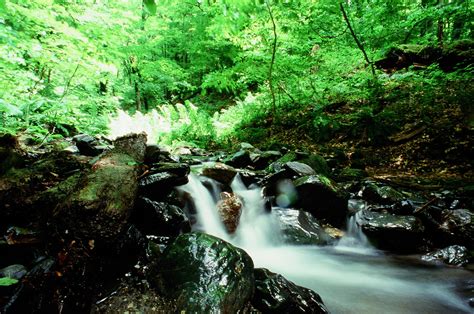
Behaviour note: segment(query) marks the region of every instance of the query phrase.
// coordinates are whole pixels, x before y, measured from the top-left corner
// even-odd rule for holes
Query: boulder
[[[444,210],[443,212],[442,221],[438,229],[439,233],[440,240],[445,243],[452,244],[460,244],[465,246],[469,249],[474,249],[474,214],[470,211],[466,209],[457,209],[455,210]]]
[[[254,289],[254,283],[253,263],[249,255],[244,251],[216,237],[201,233],[189,233],[178,236],[173,243],[166,248],[161,258],[149,267],[149,280],[168,298],[175,300],[177,311],[194,312],[201,313],[220,312],[225,313],[236,313],[246,305],[252,297]]]
[[[330,169],[326,161],[322,156],[315,154],[310,154],[310,155],[304,158],[300,159],[298,159],[298,161],[307,165],[311,167],[317,174],[321,174],[327,176],[331,175],[330,174]]]
[[[336,226],[342,225],[345,221],[348,210],[347,206],[348,202],[348,195],[339,188],[334,181],[322,175],[313,175],[309,176],[305,176],[297,179],[293,182],[298,194],[298,199],[294,206],[309,212],[316,218],[326,220]]]
[[[393,188],[389,186],[382,185],[382,186],[374,182],[370,182],[363,188],[362,195],[364,199],[370,202],[373,202],[381,204],[391,204],[395,203],[400,202],[405,199],[404,195]]]
[[[252,161],[250,155],[250,151],[248,150],[240,150],[224,161],[227,164],[234,167],[239,168],[244,168],[252,164]]]
[[[139,194],[147,197],[153,200],[159,201],[168,195],[174,188],[174,187],[188,183],[188,175],[190,171],[190,168],[188,164],[174,163],[159,163],[153,165],[148,174],[140,179],[138,183],[139,190]]]
[[[299,210],[278,208],[279,209],[273,209],[272,213],[274,213],[278,220],[281,230],[284,242],[289,244],[298,245],[326,245],[331,238],[320,225],[318,222],[310,213]]]
[[[424,227],[420,220],[413,216],[399,216],[386,213],[381,213],[362,210],[358,216],[357,224],[361,226],[363,232],[376,247],[380,249],[404,253],[415,252],[420,251],[421,247],[423,244]]]
[[[448,247],[431,252],[426,254],[421,257],[422,260],[430,262],[434,262],[438,261],[449,265],[462,266],[468,264],[471,257],[466,247],[457,245],[453,245]]]
[[[237,173],[236,169],[230,166],[226,165],[222,163],[210,163],[212,164],[207,164],[203,167],[202,174],[207,177],[211,178],[217,181],[226,185],[230,185],[232,181]]]
[[[27,272],[27,269],[22,265],[18,264],[14,264],[1,269],[0,270],[0,278],[2,277],[6,277],[14,279],[19,280],[25,276]]]
[[[227,230],[230,234],[234,233],[237,229],[241,214],[242,207],[242,203],[238,197],[234,194],[226,192],[222,192],[220,195],[221,199],[217,204],[218,212],[223,223]]]
[[[95,162],[89,172],[80,177],[79,181],[64,202],[58,204],[54,212],[54,224],[62,234],[71,234],[77,238],[102,240],[110,242],[124,230],[135,200],[138,186],[137,182],[138,176],[138,163],[143,161],[146,144],[146,134],[131,134],[116,140],[114,149],[108,152]]]
[[[316,174],[315,170],[308,165],[300,162],[292,161],[284,164],[283,169],[284,169],[288,170],[291,174],[298,177],[305,176],[315,175]]]
[[[181,208],[164,202],[153,201],[145,197],[140,196],[135,206],[131,219],[137,226],[140,230],[146,234],[149,234],[163,236],[176,236],[183,232],[187,232],[190,231],[190,224],[188,219]]]
[[[368,174],[365,170],[361,169],[351,168],[343,168],[339,173],[337,177],[339,180],[346,181],[357,181],[367,177],[369,175]]]
[[[158,145],[154,144],[152,145],[147,145],[145,153],[144,162],[148,164],[150,164],[162,162],[171,162],[172,160],[170,156],[170,152],[164,148]]]
[[[263,313],[329,313],[320,296],[315,292],[309,289],[297,285],[278,274],[273,273],[266,269],[255,269],[255,293],[252,302],[252,306],[259,311]]]
[[[99,155],[102,151],[101,151],[95,147],[99,144],[96,138],[86,134],[79,134],[75,136],[74,135],[73,139],[80,153],[80,154],[88,156],[95,156]]]
[[[266,151],[262,152],[254,152],[250,154],[250,156],[253,168],[257,170],[262,170],[268,167],[270,163],[281,157],[283,155],[278,151]]]

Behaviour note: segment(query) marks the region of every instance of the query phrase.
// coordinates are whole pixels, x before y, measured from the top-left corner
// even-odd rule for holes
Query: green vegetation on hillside
[[[271,143],[282,132],[313,142],[327,141],[334,138],[351,139],[366,143],[382,143],[409,123],[430,125],[445,111],[459,111],[464,123],[471,117],[473,43],[474,27],[471,0],[382,1],[378,0],[336,1],[330,0],[238,0],[175,1],[135,0],[130,1],[84,0],[2,0],[0,4],[0,71],[0,105],[1,117],[0,132],[25,132],[38,141],[79,133],[106,134],[109,118],[122,109],[131,114],[139,110],[154,127],[158,141],[168,144],[185,142],[202,147],[229,145],[242,141]],[[376,62],[390,55],[398,57],[394,62]]]

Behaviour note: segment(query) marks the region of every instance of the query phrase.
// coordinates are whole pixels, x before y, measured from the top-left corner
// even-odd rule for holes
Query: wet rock
[[[240,150],[230,157],[224,161],[227,164],[234,167],[239,168],[244,168],[251,165],[252,161],[250,155],[250,151],[246,150]]]
[[[188,219],[181,208],[164,202],[159,202],[153,201],[145,197],[140,196],[136,204],[131,219],[138,227],[142,231],[147,234],[166,236],[177,236],[182,232],[186,232],[190,231],[190,225]]]
[[[174,238],[162,236],[147,235],[147,239],[148,241],[146,249],[146,255],[149,261],[158,260],[162,255],[164,251],[172,242]]]
[[[361,169],[351,168],[343,168],[339,173],[337,177],[339,180],[348,181],[357,181],[367,177],[369,175],[368,174],[365,170]]]
[[[188,175],[190,171],[189,165],[176,163],[162,163],[158,164],[155,164],[148,174],[139,180],[138,185],[140,194],[154,200],[160,200],[168,195],[174,188],[174,187],[188,183]]]
[[[266,269],[255,269],[255,283],[256,287],[254,296],[252,300],[252,306],[263,313],[329,313],[320,296],[315,292],[309,289],[297,285],[278,274],[273,273]]]
[[[369,239],[377,248],[401,253],[416,252],[420,250],[423,243],[424,226],[419,219],[413,216],[399,216],[386,213],[380,213],[363,210],[358,217],[357,224],[360,225],[363,231]]]
[[[474,248],[474,214],[470,211],[466,209],[458,209],[454,210],[447,210],[443,211],[443,218],[442,222],[439,227],[440,236],[443,238],[440,240],[446,243],[453,244],[457,243],[465,246],[470,249]]]
[[[311,167],[317,174],[321,174],[327,176],[331,175],[330,174],[330,169],[326,161],[322,156],[315,154],[311,154],[304,158],[298,159],[298,161],[307,165]]]
[[[299,162],[291,161],[293,162],[288,162],[284,164],[283,168],[291,172],[293,175],[298,177],[305,176],[315,175],[317,173],[311,167],[306,164]]]
[[[146,149],[145,154],[144,162],[148,164],[164,162],[171,162],[172,160],[170,156],[170,152],[168,151],[164,148],[158,145],[147,145]]]
[[[27,269],[22,265],[18,264],[14,264],[6,267],[2,269],[0,269],[0,277],[5,277],[12,278],[18,280],[19,280],[25,276],[27,272]]]
[[[42,242],[40,232],[30,229],[13,226],[8,228],[4,237],[8,245],[23,245],[36,244]]]
[[[217,181],[226,185],[230,185],[230,184],[234,178],[237,173],[236,169],[230,166],[226,165],[222,163],[215,163],[211,164],[206,164],[202,170],[202,174],[207,177],[211,178]]]
[[[450,265],[461,266],[468,264],[471,257],[466,247],[457,245],[453,245],[448,247],[431,252],[426,254],[421,257],[422,260],[431,262],[435,261],[439,261]]]
[[[102,152],[95,147],[99,144],[95,137],[85,134],[80,134],[73,137],[73,141],[74,141],[79,151],[82,155],[91,156],[96,156],[98,155]]]
[[[220,193],[221,200],[217,204],[218,212],[223,223],[229,233],[231,234],[235,232],[238,226],[241,214],[242,204],[239,198],[235,195],[231,193],[225,192]]]
[[[347,211],[348,195],[339,189],[335,182],[322,175],[312,175],[299,178],[293,182],[298,194],[298,200],[294,206],[309,212],[315,217],[319,219],[324,219],[337,226],[339,226],[345,222]]]
[[[164,295],[176,301],[178,311],[205,313],[214,312],[235,313],[243,308],[253,295],[254,285],[253,262],[246,252],[218,238],[202,233],[190,233],[181,235],[165,250],[161,259],[154,265],[150,266],[149,275],[150,281],[156,285]]]
[[[261,170],[267,168],[271,162],[275,161],[283,155],[280,152],[276,151],[265,151],[263,152],[254,152],[250,154],[250,156],[253,168],[257,170]]]
[[[276,216],[280,226],[284,241],[289,244],[304,245],[324,245],[328,244],[330,237],[324,230],[317,221],[310,213],[293,209],[287,209],[279,208],[272,211]]]
[[[362,195],[364,199],[370,202],[374,202],[382,204],[390,204],[400,202],[405,199],[404,195],[393,188],[389,186],[381,186],[373,182],[369,182],[363,190]]]

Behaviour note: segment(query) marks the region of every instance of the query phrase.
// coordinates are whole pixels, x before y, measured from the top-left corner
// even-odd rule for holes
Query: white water
[[[217,183],[212,184],[213,195],[202,184],[197,176],[191,174],[189,183],[179,189],[190,194],[198,215],[195,229],[220,237],[244,249],[251,255],[256,267],[264,267],[281,274],[298,284],[310,288],[319,293],[332,313],[470,313],[470,307],[453,292],[455,281],[471,274],[463,270],[440,268],[424,268],[397,264],[396,260],[385,256],[370,247],[366,238],[356,225],[354,215],[346,236],[334,247],[300,246],[289,246],[282,243],[279,228],[274,216],[265,212],[259,188],[247,190],[238,177],[232,184],[232,189],[243,201],[243,210],[239,226],[234,236],[227,234],[217,214],[216,203],[219,190]]]

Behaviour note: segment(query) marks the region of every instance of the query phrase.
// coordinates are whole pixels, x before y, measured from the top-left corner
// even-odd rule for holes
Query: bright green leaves
[[[0,279],[0,286],[10,286],[18,283],[18,280],[16,279],[11,278],[7,277],[3,277],[1,278]]]
[[[156,15],[157,11],[157,6],[155,2],[155,0],[143,0],[143,10],[145,11],[144,13],[150,16],[152,16]]]
[[[6,0],[0,0],[0,12],[6,11],[7,8],[6,4]]]

